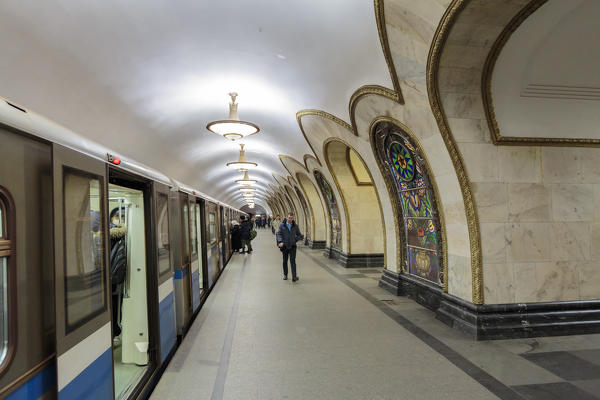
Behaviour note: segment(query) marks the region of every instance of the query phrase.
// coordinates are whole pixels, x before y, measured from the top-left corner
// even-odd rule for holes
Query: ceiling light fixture
[[[239,184],[248,186],[251,185],[255,184],[257,181],[258,180],[249,178],[248,172],[246,169],[244,172],[244,177],[241,179],[236,180],[235,182]]]
[[[250,187],[243,187],[238,189],[240,190],[238,191],[245,192],[255,192],[256,190],[256,188]]]
[[[237,161],[227,163],[226,165],[233,168],[237,169],[241,171],[246,171],[251,168],[255,168],[259,165],[257,163],[253,162],[246,161],[245,157],[244,144],[240,144],[240,152],[239,157]]]
[[[250,122],[240,120],[238,114],[237,109],[238,105],[235,101],[238,94],[234,92],[229,93],[232,100],[229,104],[229,119],[213,121],[207,124],[206,128],[210,131],[231,140],[239,139],[256,133],[260,130],[258,126]]]

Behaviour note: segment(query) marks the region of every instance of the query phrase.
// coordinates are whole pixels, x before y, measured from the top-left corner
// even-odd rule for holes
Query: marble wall
[[[373,185],[365,186],[358,186],[346,158],[347,146],[338,141],[332,141],[327,144],[325,157],[326,155],[329,167],[336,180],[343,198],[343,203],[349,218],[350,235],[349,254],[384,254],[383,223],[379,206],[379,202]],[[368,174],[364,177],[370,181]]]
[[[444,110],[448,119],[449,126],[461,152],[474,192],[479,217],[483,257],[484,295],[486,304],[556,301],[600,298],[600,251],[596,250],[600,237],[600,148],[545,147],[539,146],[499,146],[492,143],[481,94],[481,71],[489,48],[506,23],[527,1],[505,2],[472,2],[459,17],[449,36],[440,62],[439,85]],[[502,13],[491,12],[490,4],[502,9]],[[503,132],[503,136],[513,136],[511,132]]]

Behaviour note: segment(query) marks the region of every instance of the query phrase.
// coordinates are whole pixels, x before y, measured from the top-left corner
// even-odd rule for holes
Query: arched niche
[[[311,238],[308,245],[314,248],[324,248],[326,245],[327,236],[326,217],[325,211],[316,188],[313,183],[307,175],[303,173],[297,173],[296,177],[303,191],[306,195],[306,199],[312,215],[314,223],[312,227]]]
[[[296,186],[294,186],[294,190],[298,198],[305,215],[306,226],[305,230],[306,230],[305,236],[307,241],[312,240],[312,235],[314,223],[313,215],[303,194],[301,190]]]
[[[385,249],[384,226],[380,203],[371,175],[360,155],[350,146],[338,139],[332,139],[325,142],[323,151],[326,163],[342,198],[342,202],[346,211],[347,225],[347,242],[348,255],[341,262],[347,266],[383,266]]]
[[[398,238],[402,273],[411,275],[447,289],[447,261],[443,223],[443,217],[438,209],[439,197],[436,191],[436,185],[428,163],[421,147],[415,138],[402,128],[390,122],[380,122],[374,127],[373,136],[374,149],[380,169],[387,182],[397,221],[400,226]]]
[[[326,203],[328,214],[328,220],[330,228],[330,239],[329,237],[330,248],[338,251],[342,251],[342,224],[340,218],[340,214],[337,200],[334,194],[333,189],[321,172],[315,169],[313,173],[322,195]]]

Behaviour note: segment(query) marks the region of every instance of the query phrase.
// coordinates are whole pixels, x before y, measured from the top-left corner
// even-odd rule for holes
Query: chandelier
[[[244,144],[240,144],[240,152],[239,157],[237,161],[227,163],[226,165],[233,168],[237,169],[241,171],[246,171],[251,168],[255,168],[259,165],[257,163],[253,162],[246,161],[245,157]]]
[[[249,170],[245,170],[244,173],[244,177],[241,179],[236,180],[235,182],[239,184],[248,186],[256,183],[257,181],[258,180],[249,178],[248,171]]]
[[[250,187],[244,186],[246,187],[239,188],[239,192],[240,191],[244,193],[255,192],[256,190],[256,188]]]
[[[237,110],[238,105],[235,101],[238,94],[234,92],[229,93],[232,100],[229,104],[229,118],[226,120],[221,120],[213,121],[207,124],[206,128],[210,131],[231,140],[239,139],[259,132],[259,127],[251,122],[241,121],[239,118]]]

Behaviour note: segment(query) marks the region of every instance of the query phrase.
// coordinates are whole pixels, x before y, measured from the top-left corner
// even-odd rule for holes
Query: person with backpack
[[[241,220],[240,229],[241,249],[240,254],[246,253],[246,246],[247,248],[247,254],[251,254],[253,250],[251,244],[251,240],[250,233],[253,228],[253,223],[245,218],[247,217],[243,215],[239,217]]]
[[[296,258],[297,242],[303,239],[303,236],[294,220],[294,214],[290,212],[287,217],[279,226],[276,236],[277,245],[282,252],[283,258],[283,280],[288,280],[288,257],[290,261],[292,276],[292,281],[294,282],[298,281],[296,262]]]

